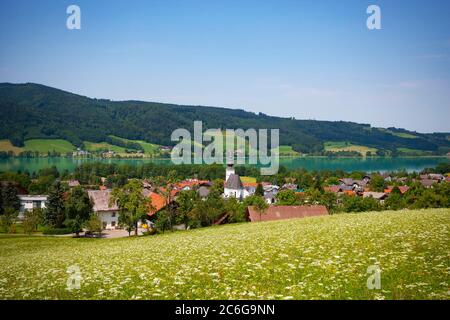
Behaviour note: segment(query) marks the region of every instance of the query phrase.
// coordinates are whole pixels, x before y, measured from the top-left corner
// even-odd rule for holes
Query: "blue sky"
[[[128,99],[237,108],[274,115],[306,119],[355,121],[384,127],[393,126],[426,132],[450,130],[450,1],[363,1],[321,1],[248,1],[242,0],[162,1],[50,0],[46,1],[0,0],[0,82],[36,82],[92,97],[120,100]],[[368,4],[379,4],[382,15],[382,30],[368,30],[366,26]],[[71,3],[81,7],[81,30],[67,30],[66,25],[66,9]]]

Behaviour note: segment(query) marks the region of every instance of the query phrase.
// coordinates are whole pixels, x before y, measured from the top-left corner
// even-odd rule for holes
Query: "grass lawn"
[[[360,145],[354,145],[350,143],[346,142],[325,142],[324,145],[325,151],[337,152],[342,151],[355,151],[360,153],[365,156],[368,151],[375,153],[378,149]]]
[[[2,139],[4,140],[0,140],[0,151],[8,152],[10,151],[15,152],[13,153],[17,155],[21,152],[24,151],[23,148],[17,147],[13,145],[12,144],[9,139]]]
[[[54,152],[53,151],[61,153],[65,153],[75,151],[76,147],[68,141],[61,139],[33,139],[25,141],[24,146],[24,151],[37,151],[40,153]]]
[[[281,221],[221,226],[147,237],[114,239],[79,239],[50,237],[0,236],[0,299],[197,299],[395,299],[449,299],[450,241],[450,209],[433,209],[417,211],[380,212],[338,215]],[[367,289],[368,268],[371,264],[381,267],[381,290]],[[67,269],[72,266],[79,266],[81,273],[80,290],[66,291],[68,276]]]

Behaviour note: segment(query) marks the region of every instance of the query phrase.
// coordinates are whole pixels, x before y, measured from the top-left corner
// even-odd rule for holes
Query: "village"
[[[61,193],[63,199],[76,187],[86,193],[90,201],[92,217],[95,215],[94,228],[79,223],[77,233],[83,232],[85,236],[95,234],[105,237],[129,236],[133,230],[136,235],[155,234],[161,232],[186,229],[237,222],[255,222],[327,215],[342,212],[354,212],[372,210],[394,209],[448,206],[448,195],[450,176],[433,172],[425,172],[413,176],[393,173],[367,174],[356,176],[329,177],[320,182],[320,176],[312,176],[310,188],[305,188],[297,183],[296,179],[287,175],[282,180],[282,184],[263,180],[264,176],[260,177],[260,181],[239,176],[234,165],[230,163],[224,168],[223,179],[202,179],[190,177],[183,179],[174,179],[167,177],[134,179],[122,177],[121,186],[133,181],[138,183],[140,193],[148,208],[145,213],[130,224],[121,215],[126,214],[126,208],[119,206],[117,197],[112,195],[121,188],[110,184],[116,175],[101,178],[97,186],[81,183],[76,179],[56,181],[65,191]],[[2,181],[2,189],[15,189],[9,192],[17,195],[18,203],[18,215],[12,224],[20,226],[35,209],[42,215],[49,208],[49,194],[29,194],[26,189],[15,181]],[[431,203],[424,203],[417,190],[432,195],[443,194],[442,198]],[[57,227],[63,227],[64,216]],[[7,201],[2,199],[3,207]]]

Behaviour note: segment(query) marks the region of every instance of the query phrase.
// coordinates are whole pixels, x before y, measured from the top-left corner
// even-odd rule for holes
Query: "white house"
[[[107,229],[109,230],[118,228],[119,207],[115,204],[110,204],[110,196],[111,190],[88,190],[88,196],[92,199],[93,203],[93,209],[101,221],[102,223],[103,229]]]
[[[35,208],[39,208],[43,209],[46,208],[47,197],[49,196],[45,195],[18,195],[18,197],[20,201],[20,208],[18,217],[19,219],[23,219],[25,211],[30,211]]]

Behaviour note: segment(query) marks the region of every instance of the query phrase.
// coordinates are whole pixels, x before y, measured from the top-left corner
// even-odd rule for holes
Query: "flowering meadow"
[[[0,236],[0,299],[450,299],[450,209],[430,209],[413,211],[392,211],[349,214],[270,222],[229,225],[136,238],[108,239],[77,239],[61,237]],[[369,267],[376,265],[381,271],[379,288],[368,289]],[[78,279],[79,287],[68,287],[74,269],[79,270]]]

